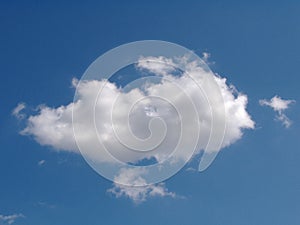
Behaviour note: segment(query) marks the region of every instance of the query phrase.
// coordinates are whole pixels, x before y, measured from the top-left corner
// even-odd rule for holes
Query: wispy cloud
[[[18,105],[13,109],[12,114],[14,116],[18,119],[20,120],[24,119],[26,115],[23,113],[21,112],[26,108],[26,104],[24,103],[18,103]]]
[[[38,162],[38,166],[40,166],[44,165],[46,161],[45,160],[41,160],[39,161]]]
[[[285,100],[281,98],[281,97],[277,95],[270,99],[271,100],[263,99],[259,100],[259,104],[263,106],[268,106],[272,108],[277,114],[275,118],[279,121],[287,128],[288,128],[291,126],[292,122],[286,115],[284,112],[285,110],[289,108],[291,104],[297,102],[294,100]]]
[[[16,220],[20,218],[24,218],[24,215],[22,214],[17,214],[5,215],[1,215],[0,213],[0,222],[2,222],[4,224],[13,224],[15,221]]]
[[[48,203],[49,202],[40,201],[36,203],[35,206],[46,208],[52,209],[56,208],[56,205]]]
[[[207,52],[203,52],[202,55],[202,59],[206,62],[208,62],[209,57],[210,59],[211,54]]]

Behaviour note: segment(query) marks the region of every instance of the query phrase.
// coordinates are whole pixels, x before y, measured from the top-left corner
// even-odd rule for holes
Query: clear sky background
[[[299,129],[300,117],[299,67],[300,61],[300,1],[167,1],[163,3],[151,1],[90,1],[83,3],[75,1],[50,1],[46,3],[39,1],[0,1],[0,63],[1,67],[0,102],[0,215],[24,214],[24,218],[15,219],[14,225],[141,225],[181,225],[192,224],[215,225],[291,225],[300,224],[300,148]],[[167,188],[185,198],[151,198],[139,205],[126,198],[116,198],[106,191],[112,183],[97,175],[80,155],[58,152],[49,147],[41,146],[30,137],[18,135],[24,125],[10,114],[19,102],[26,102],[30,109],[44,103],[54,108],[73,100],[74,89],[70,88],[72,77],[80,78],[89,64],[106,51],[125,43],[144,39],[154,39],[174,42],[193,50],[200,55],[204,52],[210,52],[211,70],[223,76],[249,97],[248,112],[256,123],[256,129],[245,131],[243,138],[221,152],[209,169],[202,173],[182,171],[167,181]],[[293,99],[297,102],[285,112],[294,123],[287,129],[279,122],[274,120],[275,114],[271,108],[261,107],[257,101],[264,98],[271,99],[276,94],[285,99]],[[45,160],[44,165],[37,165],[40,160]],[[10,221],[2,219],[4,224]]]

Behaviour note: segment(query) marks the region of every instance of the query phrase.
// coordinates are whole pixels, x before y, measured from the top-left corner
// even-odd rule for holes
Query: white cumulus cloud
[[[116,196],[117,198],[122,197],[126,197],[130,199],[136,203],[140,203],[146,201],[150,197],[169,197],[174,198],[178,196],[173,192],[169,192],[164,183],[154,184],[148,185],[146,180],[142,178],[142,174],[147,172],[138,168],[136,169],[131,169],[123,170],[115,177],[115,181],[116,181],[111,189],[108,189],[108,192]],[[118,183],[131,183],[139,186],[131,186],[121,185]]]
[[[260,105],[264,106],[268,106],[270,107],[277,113],[276,118],[279,121],[287,128],[291,126],[292,122],[286,115],[284,112],[285,110],[289,108],[292,103],[295,103],[295,100],[285,100],[283,99],[279,96],[275,96],[269,100],[265,99],[263,99],[259,100]]]
[[[171,154],[178,140],[178,125],[180,118],[175,109],[165,102],[148,96],[163,96],[167,99],[175,99],[177,107],[183,107],[183,113],[190,114],[189,108],[184,109],[187,96],[194,101],[196,110],[199,114],[199,122],[192,125],[201,127],[201,135],[198,141],[195,155],[204,149],[210,136],[212,122],[211,117],[211,108],[221,108],[219,104],[224,104],[226,116],[226,129],[221,147],[223,148],[232,144],[242,137],[243,129],[254,129],[254,123],[246,109],[248,100],[246,95],[237,91],[233,86],[227,84],[225,78],[212,74],[220,89],[224,102],[219,102],[209,105],[204,95],[199,94],[199,88],[193,80],[201,83],[202,79],[210,72],[204,70],[196,64],[189,62],[184,58],[179,62],[184,65],[188,72],[178,76],[173,75],[177,63],[171,59],[163,57],[144,57],[137,63],[136,68],[158,75],[164,78],[161,82],[149,83],[142,88],[134,88],[129,91],[124,91],[115,84],[105,80],[96,80],[82,81],[79,86],[77,79],[72,80],[73,86],[77,86],[78,99],[74,102],[54,108],[43,105],[37,115],[28,116],[26,128],[20,134],[32,136],[41,145],[50,146],[58,151],[66,151],[79,153],[73,133],[72,111],[78,116],[75,122],[78,129],[80,141],[87,148],[85,155],[96,161],[110,163],[110,158],[103,157],[105,150],[99,149],[98,137],[100,138],[111,154],[124,162],[135,163],[146,158],[153,158],[159,161],[163,160]],[[130,140],[130,134],[127,130],[128,121],[132,132],[139,138],[146,139],[150,134],[148,125],[153,118],[161,118],[169,127],[168,131],[162,144],[156,147],[156,151],[149,151],[142,154],[140,152],[130,151],[116,137],[111,123],[112,113],[115,117],[118,130],[122,132],[124,140]],[[117,184],[119,180],[127,178],[132,182],[143,182],[147,183],[142,174],[127,176],[133,171],[126,171],[126,176],[121,173],[115,177],[115,186],[109,191],[118,196],[126,196],[131,198],[135,201],[143,201],[148,196],[173,196],[173,193],[168,192],[163,184],[150,185],[146,188],[135,187],[131,189]],[[97,117],[93,121],[93,113],[89,111],[90,105],[95,103],[95,98],[102,88],[101,97],[95,104],[95,110]],[[185,159],[187,155],[185,149],[181,149],[180,160]],[[98,136],[91,131],[95,121],[98,132]],[[132,108],[132,102],[147,98],[145,101],[141,101]],[[153,140],[157,141],[161,137],[153,135]],[[194,127],[184,127],[192,132]],[[178,92],[178,86],[185,92]],[[215,94],[213,89],[209,94]],[[132,113],[128,116],[129,110]],[[173,88],[176,83],[177,88]],[[118,104],[114,104],[116,100]]]

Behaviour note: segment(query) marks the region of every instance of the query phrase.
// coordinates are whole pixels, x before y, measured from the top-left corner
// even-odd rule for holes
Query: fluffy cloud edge
[[[142,176],[145,172],[147,171],[139,168],[133,169],[125,169],[121,170],[119,174],[115,177],[115,181],[112,188],[108,189],[107,192],[112,194],[116,197],[119,198],[123,197],[128,198],[134,202],[134,203],[139,204],[146,201],[147,199],[157,197],[161,197],[180,198],[177,194],[168,190],[163,182],[156,184],[151,184],[150,186]],[[126,184],[128,181],[133,184],[133,186],[129,186],[118,184],[123,183],[122,180],[126,180]]]
[[[113,183],[113,187],[107,190],[107,192],[112,194],[117,198],[125,197],[133,201],[134,203],[139,204],[143,202],[144,202],[150,198],[159,197],[163,197],[178,198],[178,196],[175,192],[171,192],[166,188],[165,183],[161,183],[148,185],[140,187],[134,187],[121,185],[117,183]]]

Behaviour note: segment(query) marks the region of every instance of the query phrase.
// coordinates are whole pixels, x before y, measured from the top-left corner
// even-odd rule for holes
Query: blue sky
[[[0,1],[1,78],[0,89],[0,215],[24,214],[24,218],[17,218],[13,224],[73,225],[94,224],[117,225],[154,224],[257,225],[294,225],[300,223],[299,131],[299,76],[300,4],[296,1],[254,1],[250,2],[232,1],[200,1],[172,2],[114,1],[106,2],[90,1],[86,3],[53,1],[46,3],[35,1],[20,2]],[[74,89],[70,87],[72,78],[80,78],[88,66],[100,55],[121,44],[146,39],[154,39],[174,42],[193,50],[200,55],[204,52],[210,52],[211,69],[222,76],[248,96],[247,110],[256,124],[254,130],[246,130],[240,140],[221,151],[212,165],[204,173],[181,171],[166,182],[167,188],[185,198],[155,197],[137,205],[127,198],[117,198],[107,191],[113,184],[93,171],[80,155],[59,151],[35,142],[33,138],[18,134],[24,127],[24,121],[19,121],[10,114],[19,102],[25,102],[31,112],[37,105],[44,104],[54,107],[67,104],[73,99]],[[278,121],[274,121],[275,113],[271,108],[259,106],[259,99],[269,99],[276,95],[297,101],[285,112],[294,123],[287,129]],[[0,224],[10,222],[0,217]],[[44,165],[37,165],[40,160],[45,160]]]

